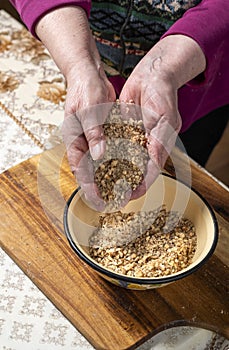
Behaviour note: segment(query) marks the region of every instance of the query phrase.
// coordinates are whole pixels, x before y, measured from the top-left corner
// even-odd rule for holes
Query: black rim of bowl
[[[154,278],[149,278],[145,277],[139,278],[119,274],[105,268],[104,268],[91,258],[90,260],[85,253],[77,246],[73,240],[69,229],[68,222],[68,213],[69,207],[73,199],[80,189],[79,186],[72,194],[69,198],[67,202],[65,207],[63,220],[64,228],[65,233],[70,245],[74,251],[81,259],[98,272],[112,279],[119,280],[130,283],[135,284],[145,285],[162,284],[173,282],[188,276],[198,270],[212,255],[216,247],[218,240],[218,223],[216,217],[212,208],[206,199],[196,190],[192,187],[189,187],[204,203],[208,209],[210,213],[213,222],[214,228],[214,239],[211,247],[209,251],[205,257],[196,265],[189,270],[179,273],[176,275],[171,275],[166,277]],[[166,176],[172,179],[181,183],[185,186],[188,187],[186,184],[180,180],[175,179],[173,176],[163,173],[161,173],[162,176]]]

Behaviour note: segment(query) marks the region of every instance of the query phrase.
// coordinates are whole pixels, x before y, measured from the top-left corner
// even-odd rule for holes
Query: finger
[[[144,126],[147,134],[150,134],[151,130],[153,130],[157,125],[162,117],[161,115],[157,113],[151,108],[146,107],[142,107],[142,117]]]
[[[148,138],[148,142],[147,146],[149,155],[150,156],[150,160],[147,165],[147,171],[143,181],[133,193],[130,199],[135,199],[145,194],[148,189],[154,182],[164,166],[165,163],[174,146],[177,136],[177,131],[168,123],[166,119],[162,117],[162,118],[157,121],[156,126],[152,129]]]
[[[84,194],[85,201],[86,201],[88,206],[97,211],[103,212],[104,211],[106,206],[104,202],[99,195],[98,192],[97,186],[93,183],[82,183],[82,185],[81,187]]]
[[[94,183],[94,171],[92,161],[88,151],[88,144],[83,132],[81,125],[78,119],[75,115],[71,115],[65,119],[62,128],[62,132],[63,138],[65,142],[68,160],[70,166],[76,178],[78,185],[83,189],[86,198],[96,210],[101,210],[104,208],[104,204],[99,196],[97,187]]]
[[[81,156],[80,161],[79,161],[75,170],[75,176],[79,185],[82,189],[85,195],[85,197],[88,202],[94,209],[99,210],[103,210],[105,206],[98,189],[94,181],[94,168],[93,161],[88,151],[87,153],[81,154]]]
[[[156,179],[160,173],[161,171],[160,167],[151,159],[148,162],[147,166],[147,170],[143,181],[142,182],[132,194],[131,199],[131,200],[136,199],[144,195],[148,189],[153,183]]]
[[[171,151],[174,146],[176,139],[178,135],[178,131],[171,125],[165,117],[161,117],[155,127],[151,130],[149,135],[148,138],[148,149],[151,159],[155,160],[159,166],[163,166],[164,158],[168,156],[171,152]]]
[[[79,121],[74,114],[65,118],[61,128],[62,136],[63,140],[65,144],[69,163],[70,167],[73,172],[75,171],[79,162],[82,157],[88,150],[88,146],[85,138],[83,132],[81,125]]]
[[[67,153],[69,164],[73,172],[75,177],[78,184],[82,189],[84,193],[86,199],[93,209],[101,211],[104,209],[104,202],[101,198],[97,187],[94,181],[94,169],[92,161],[88,149],[87,141],[82,134],[81,136],[76,138],[74,142],[67,148]]]
[[[81,125],[78,119],[75,114],[73,114],[66,117],[65,118],[63,123],[61,129],[63,140],[67,148],[76,140],[76,138],[83,134],[83,130]]]
[[[88,143],[90,152],[93,159],[96,160],[100,159],[103,155],[105,151],[105,139],[103,131],[103,125],[114,103],[103,103],[105,104],[100,104],[92,106],[88,108],[77,112],[77,117],[81,124],[86,138]]]
[[[142,121],[142,111],[141,106],[137,105],[132,102],[125,102],[127,103],[121,102],[120,105],[120,114],[123,120],[126,121],[131,120],[138,121]]]
[[[82,134],[81,136],[77,137],[66,149],[68,160],[72,172],[75,172],[77,169],[79,165],[81,160],[84,156],[85,152],[89,151],[88,150],[88,146],[85,138]]]

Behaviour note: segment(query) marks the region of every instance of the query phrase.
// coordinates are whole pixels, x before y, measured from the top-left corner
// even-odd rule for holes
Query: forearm
[[[153,47],[147,55],[146,59],[150,61],[151,76],[155,79],[162,79],[171,81],[175,89],[178,89],[186,83],[195,78],[205,70],[206,66],[206,61],[204,53],[198,44],[192,39],[183,35],[172,35],[164,38]]]
[[[51,54],[54,60],[63,74],[64,74],[67,79],[70,71],[78,66],[82,68],[82,60],[84,63],[92,63],[97,64],[96,60],[99,60],[95,53],[90,49],[92,40],[87,17],[85,11],[79,7],[62,7],[50,12],[41,18],[36,27],[36,34],[47,48]]]
[[[229,60],[228,40],[229,32],[229,1],[221,0],[202,0],[198,5],[186,11],[184,15],[172,25],[168,31],[164,34],[162,38],[173,35],[178,35],[178,34],[187,36],[193,39],[201,48],[206,58],[206,69],[204,73],[205,83],[207,83],[216,77],[218,73],[225,75],[224,71],[218,71],[222,60]]]
[[[87,14],[87,18],[89,16],[91,5],[91,0],[51,0],[47,1],[27,0],[9,0],[18,12],[21,18],[31,33],[36,37],[35,29],[37,22],[44,16],[48,13],[60,7],[71,6],[78,6],[84,9]]]

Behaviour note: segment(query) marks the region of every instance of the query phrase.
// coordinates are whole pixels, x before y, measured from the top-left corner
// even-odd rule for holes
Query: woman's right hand
[[[49,51],[60,70],[66,78],[67,88],[64,123],[62,128],[64,141],[67,149],[68,160],[71,168],[76,177],[78,183],[82,188],[88,200],[100,208],[103,204],[98,194],[97,188],[94,183],[93,168],[89,155],[89,151],[93,161],[101,158],[105,150],[105,143],[102,126],[109,111],[107,109],[107,102],[111,102],[115,101],[116,97],[115,91],[105,74],[96,45],[90,30],[86,14],[83,9],[76,7],[62,7],[47,14],[40,20],[36,28],[36,33]],[[92,107],[99,105],[99,108]]]
[[[105,151],[105,140],[102,127],[107,116],[112,103],[107,103],[115,100],[115,93],[113,87],[107,78],[102,68],[97,69],[93,64],[89,65],[74,68],[72,74],[68,79],[65,113],[65,118],[62,127],[63,138],[66,146],[68,159],[71,169],[75,176],[78,183],[84,191],[86,199],[98,209],[102,210],[104,206],[94,182],[94,172],[92,163],[92,159],[95,160],[100,159]]]

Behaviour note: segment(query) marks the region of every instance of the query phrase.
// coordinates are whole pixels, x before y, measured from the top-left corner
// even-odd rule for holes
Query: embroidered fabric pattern
[[[103,60],[105,63],[114,68],[124,77],[128,77],[133,68],[140,60],[144,55],[160,38],[169,28],[172,24],[184,14],[186,10],[197,5],[202,0],[150,0],[144,1],[140,0],[126,1],[106,1],[98,0],[93,2],[90,18],[90,22],[93,34],[95,38]]]

